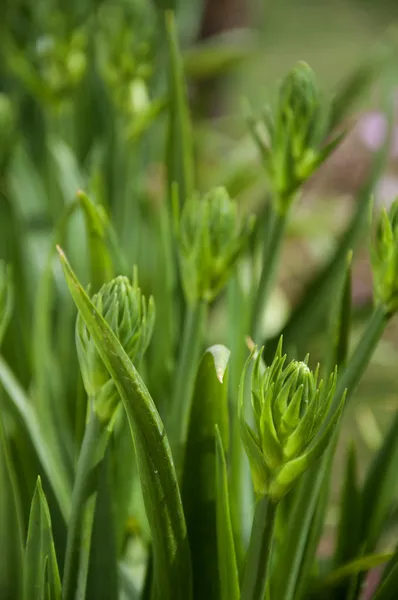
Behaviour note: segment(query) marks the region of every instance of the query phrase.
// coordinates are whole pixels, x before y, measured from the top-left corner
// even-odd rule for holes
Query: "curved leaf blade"
[[[155,597],[167,600],[177,599],[188,600],[191,596],[191,562],[185,520],[178,483],[168,440],[162,422],[151,397],[143,381],[109,326],[96,309],[82,287],[62,251],[58,248],[66,280],[73,299],[120,394],[128,419],[136,451],[138,469],[141,480],[146,511],[153,540]]]
[[[237,564],[231,520],[228,492],[227,468],[221,435],[217,426],[216,429],[216,501],[217,543],[220,586],[220,600],[238,600],[240,596],[239,583],[239,576]]]

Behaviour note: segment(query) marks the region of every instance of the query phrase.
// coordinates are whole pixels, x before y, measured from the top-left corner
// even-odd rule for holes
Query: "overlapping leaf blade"
[[[205,598],[216,600],[220,598],[219,583],[219,574],[221,567],[214,538],[216,527],[216,507],[217,501],[216,478],[216,447],[214,442],[215,426],[217,425],[224,445],[228,448],[228,438],[229,434],[227,394],[228,390],[227,369],[230,351],[224,346],[218,345],[210,348],[206,351],[200,363],[197,374],[190,417],[182,482],[182,495],[192,559],[194,598]]]
[[[52,532],[51,520],[46,498],[43,491],[40,478],[38,478],[32,502],[24,560],[23,593],[24,600],[32,600],[32,598],[44,598],[48,600],[61,600],[62,595],[60,579]]]
[[[95,308],[81,286],[61,250],[61,259],[66,279],[72,296],[105,364],[117,387],[127,414],[135,446],[138,467],[143,489],[144,500],[152,536],[154,559],[154,593],[156,598],[189,600],[191,596],[191,570],[190,555],[184,515],[175,471],[169,445],[162,422],[147,388],[108,325]]]

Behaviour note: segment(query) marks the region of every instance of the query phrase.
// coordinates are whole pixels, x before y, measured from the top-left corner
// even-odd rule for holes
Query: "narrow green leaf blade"
[[[398,482],[397,477],[398,449],[398,412],[393,421],[381,447],[374,457],[369,469],[364,483],[362,499],[362,520],[361,524],[362,540],[365,548],[365,552],[372,552],[376,545],[385,519],[396,494]]]
[[[31,405],[31,403],[11,370],[0,355],[0,382],[7,393],[6,399],[8,399],[12,409],[16,411],[24,424],[39,458],[42,466],[52,486],[63,517],[67,520],[70,512],[71,498],[71,485],[67,475],[62,465],[60,465],[52,448],[43,432],[36,414]]]
[[[373,597],[373,600],[395,600],[398,587],[398,547],[386,567],[381,581]]]
[[[239,583],[239,578],[231,520],[228,490],[227,467],[221,435],[217,426],[216,429],[216,502],[217,544],[219,571],[220,587],[220,594],[219,598],[222,600],[238,600],[240,596]]]
[[[111,279],[113,275],[113,266],[107,238],[107,219],[105,213],[101,207],[96,206],[90,198],[82,190],[78,190],[77,195],[84,214],[88,238],[91,266],[91,276],[90,281],[93,293],[97,292],[101,285]]]
[[[192,559],[193,585],[195,592],[200,597],[216,600],[220,598],[219,587],[219,571],[221,567],[218,562],[217,548],[214,542],[214,533],[216,529],[216,450],[214,442],[215,425],[218,426],[224,445],[228,447],[228,384],[227,369],[230,353],[225,346],[218,345],[207,349],[201,361],[197,373],[189,424],[182,483],[182,495]]]
[[[393,556],[392,553],[378,553],[380,554],[375,554],[363,556],[343,565],[329,574],[319,582],[319,589],[330,588],[335,587],[351,576],[371,569],[387,562]]]
[[[340,515],[334,559],[334,567],[337,568],[355,557],[358,547],[360,533],[361,497],[358,480],[357,458],[356,457],[355,446],[351,445],[347,458],[344,481],[343,483],[340,504]]]
[[[137,462],[142,485],[145,504],[153,541],[155,592],[155,598],[188,600],[191,596],[191,570],[190,555],[185,522],[180,493],[169,444],[162,422],[151,397],[142,379],[129,359],[109,326],[95,308],[74,274],[63,252],[59,250],[60,256],[66,279],[72,296],[105,364],[117,387],[127,414],[136,450]]]
[[[61,600],[61,585],[52,532],[51,519],[46,499],[41,485],[41,481],[39,476],[32,502],[28,530],[24,562],[23,593],[24,600],[29,600],[40,595],[51,600]],[[50,592],[47,597],[47,588]]]
[[[351,294],[351,276],[352,252],[348,252],[346,268],[342,275],[342,282],[338,291],[337,301],[335,310],[332,307],[331,330],[331,337],[327,339],[333,342],[328,346],[329,350],[329,355],[327,358],[328,370],[330,373],[334,370],[336,366],[340,369],[345,368],[348,355],[350,331],[351,319],[351,305],[352,301]]]
[[[0,538],[0,598],[19,598],[21,591],[23,552],[23,526],[21,505],[16,476],[10,455],[8,441],[5,436],[2,418],[0,413]]]
[[[193,145],[191,127],[182,59],[179,49],[175,19],[173,11],[167,11],[165,15],[167,40],[169,52],[170,68],[170,116],[168,146],[168,174],[170,193],[173,182],[178,184],[179,195],[183,202],[192,195],[194,186],[194,174]]]

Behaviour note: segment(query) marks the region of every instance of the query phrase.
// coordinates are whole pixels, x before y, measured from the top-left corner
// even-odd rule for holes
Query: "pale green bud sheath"
[[[94,342],[79,312],[76,324],[76,342],[80,367],[85,388],[89,398],[88,417],[77,468],[74,488],[72,495],[72,507],[67,540],[63,581],[63,597],[67,600],[74,598],[77,582],[76,577],[79,572],[79,589],[83,597],[87,578],[89,553],[82,551],[80,541],[84,527],[84,538],[90,539],[91,534],[92,520],[83,518],[87,508],[87,480],[91,471],[103,458],[120,400],[116,387],[98,353]],[[131,361],[135,363],[139,362],[147,349],[153,332],[155,313],[153,299],[146,300],[138,285],[137,271],[134,272],[133,284],[126,276],[119,276],[102,286],[92,299],[94,305],[110,326]],[[90,506],[90,510],[95,510],[95,500]]]
[[[201,197],[198,193],[184,203],[181,215],[177,216],[178,248],[182,282],[187,308],[183,329],[183,335],[177,370],[176,381],[170,420],[168,431],[176,462],[181,466],[183,458],[180,452],[186,438],[188,417],[191,403],[195,376],[200,354],[208,306],[222,291],[231,275],[238,259],[246,246],[253,226],[253,219],[249,219],[240,226],[236,204],[231,199],[225,188],[217,187]]]
[[[282,343],[281,339],[272,364],[264,368],[262,364],[262,352],[258,353],[254,365],[251,384],[252,407],[255,429],[250,427],[243,414],[243,392],[247,362],[242,375],[239,404],[239,417],[242,439],[249,461],[257,504],[247,558],[248,568],[244,577],[242,592],[242,600],[263,600],[267,582],[267,568],[271,548],[277,505],[299,478],[327,448],[332,438],[342,410],[344,399],[344,394],[336,410],[332,414],[330,407],[335,394],[337,377],[336,370],[326,382],[318,380],[319,367],[313,372],[308,365],[308,356],[302,361],[293,360],[286,365],[286,355],[282,355]]]

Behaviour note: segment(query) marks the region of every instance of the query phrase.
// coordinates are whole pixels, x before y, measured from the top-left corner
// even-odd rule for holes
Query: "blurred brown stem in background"
[[[243,28],[248,26],[249,22],[249,11],[248,0],[205,0],[205,5],[199,35],[198,42],[204,42],[213,37],[230,30]],[[206,117],[216,117],[223,113],[223,101],[222,86],[225,80],[225,76],[221,77],[209,77],[201,79],[197,84],[195,94],[199,112]]]

